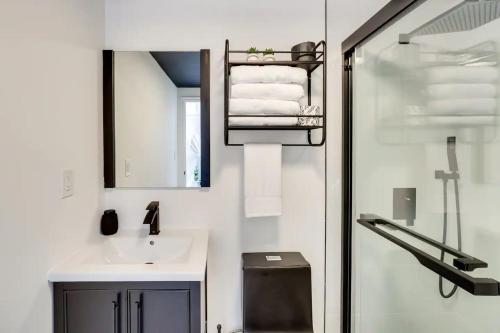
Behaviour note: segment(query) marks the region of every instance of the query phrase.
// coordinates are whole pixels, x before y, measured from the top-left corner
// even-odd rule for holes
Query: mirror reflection
[[[200,60],[200,52],[170,52],[114,51],[114,58],[115,166],[116,187],[202,187],[202,160],[206,157],[202,150],[207,146],[202,142],[206,128],[202,129],[202,113],[204,109],[201,100],[201,84],[202,78]]]

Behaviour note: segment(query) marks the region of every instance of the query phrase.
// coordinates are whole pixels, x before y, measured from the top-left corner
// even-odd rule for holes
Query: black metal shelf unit
[[[224,140],[226,146],[242,146],[242,143],[229,143],[229,131],[245,131],[262,130],[266,131],[273,130],[292,130],[307,131],[307,137],[308,143],[301,144],[297,143],[284,143],[283,146],[309,146],[318,147],[323,145],[326,140],[326,91],[327,73],[326,62],[327,56],[326,43],[324,40],[317,43],[314,49],[315,61],[295,61],[291,60],[287,61],[282,60],[272,61],[231,61],[230,54],[247,54],[247,51],[241,50],[229,50],[229,40],[226,39],[225,44],[224,88]],[[299,65],[309,65],[307,69],[308,84],[307,85],[307,92],[308,104],[311,105],[311,75],[315,70],[321,66],[323,70],[322,77],[322,83],[323,87],[322,94],[322,106],[321,115],[300,115],[301,118],[321,118],[321,125],[315,126],[241,126],[229,126],[229,116],[230,81],[231,69],[234,66],[243,66],[263,66],[267,65],[288,66],[296,67]],[[313,143],[311,137],[312,130],[322,130],[321,142]],[[290,115],[231,115],[232,117],[294,117]],[[274,51],[275,54],[287,54],[302,53],[297,51]]]

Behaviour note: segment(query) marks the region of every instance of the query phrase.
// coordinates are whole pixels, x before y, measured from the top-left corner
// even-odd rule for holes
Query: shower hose
[[[456,172],[452,173],[455,177],[453,177],[455,199],[456,211],[457,235],[458,241],[457,247],[460,252],[462,248],[461,219],[460,208],[459,194],[458,183],[458,176]],[[448,222],[448,210],[447,185],[448,179],[444,178],[443,181],[443,195],[444,201],[443,224],[443,238],[442,243],[446,245],[447,240]],[[455,284],[452,289],[449,293],[444,293],[443,282],[443,278],[441,275],[439,278],[439,289],[440,295],[444,298],[449,298],[453,296],[457,290],[458,287]],[[440,260],[444,262],[445,254],[444,250],[441,250]]]

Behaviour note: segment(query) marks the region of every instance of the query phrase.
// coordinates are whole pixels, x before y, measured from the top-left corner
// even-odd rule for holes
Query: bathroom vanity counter
[[[102,242],[85,248],[79,251],[67,260],[50,271],[47,278],[51,282],[76,282],[163,281],[203,281],[205,277],[208,243],[208,230],[189,230],[165,229],[158,235],[145,235],[136,230],[129,230],[119,231],[117,235],[104,237]]]

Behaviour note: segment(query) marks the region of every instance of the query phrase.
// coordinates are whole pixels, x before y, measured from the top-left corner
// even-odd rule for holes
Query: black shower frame
[[[343,143],[342,148],[342,229],[341,254],[342,258],[341,265],[342,274],[341,281],[341,333],[352,333],[351,320],[351,315],[352,305],[351,301],[352,257],[352,165],[353,139],[353,131],[352,122],[353,116],[352,99],[353,87],[352,83],[353,57],[355,48],[394,22],[394,20],[404,15],[419,5],[429,0],[392,0],[347,38],[341,45],[343,63],[342,86],[343,105],[342,136]]]

